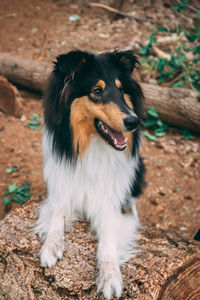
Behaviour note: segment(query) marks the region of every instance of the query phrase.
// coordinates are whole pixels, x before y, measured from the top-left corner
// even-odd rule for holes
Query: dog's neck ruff
[[[68,159],[63,158],[62,160],[56,159],[56,153],[53,153],[52,148],[52,138],[45,130],[43,137],[44,169],[44,176],[46,181],[48,180],[49,186],[53,186],[57,181],[57,188],[59,195],[55,200],[55,206],[63,207],[63,201],[66,209],[72,216],[75,213],[82,214],[86,213],[86,217],[92,221],[97,215],[101,215],[100,211],[104,214],[107,210],[109,213],[109,205],[111,209],[120,210],[122,205],[126,200],[126,196],[131,195],[131,184],[135,178],[135,174],[138,164],[138,156],[133,157],[129,156],[124,152],[118,151],[109,146],[100,138],[95,135],[91,135],[90,143],[84,155],[81,159],[77,159],[74,164]]]

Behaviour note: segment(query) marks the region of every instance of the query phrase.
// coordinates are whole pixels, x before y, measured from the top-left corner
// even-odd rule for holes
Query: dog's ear
[[[125,51],[118,51],[120,52],[116,51],[115,54],[116,56],[122,64],[128,71],[130,73],[132,73],[133,69],[135,68],[136,64],[140,63],[139,62],[137,58],[134,54],[132,50],[129,50]]]
[[[63,78],[66,78],[71,76],[73,77],[75,73],[76,72],[81,69],[81,68],[86,62],[90,54],[89,53],[78,50],[74,51],[71,51],[68,53],[60,55],[57,57],[57,61],[55,63],[55,72],[59,73]]]

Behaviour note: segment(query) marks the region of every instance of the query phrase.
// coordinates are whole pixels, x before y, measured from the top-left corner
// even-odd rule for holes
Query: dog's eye
[[[96,96],[101,96],[103,92],[103,89],[100,87],[98,87],[96,88],[91,92]]]

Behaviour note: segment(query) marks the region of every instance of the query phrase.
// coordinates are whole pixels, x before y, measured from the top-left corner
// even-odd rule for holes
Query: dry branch
[[[168,45],[175,44],[173,43],[178,43],[179,41],[183,42],[186,41],[186,38],[183,32],[182,31],[180,35],[177,35],[176,33],[169,35],[171,36],[157,37],[156,42],[156,46],[158,47],[162,47]],[[141,43],[141,40],[140,42],[136,42],[134,38],[126,48],[128,50],[133,50],[137,52],[139,52],[141,48],[148,45],[149,41],[147,39],[146,41]]]
[[[94,7],[101,8],[106,10],[117,15],[119,15],[123,17],[126,17],[135,19],[136,21],[140,21],[154,23],[158,24],[159,22],[156,21],[152,19],[139,17],[137,16],[135,16],[131,13],[126,13],[121,11],[114,8],[101,3],[94,3],[92,2],[88,4],[92,7]]]
[[[145,83],[141,83],[145,96],[145,108],[147,109],[153,106],[158,112],[160,117],[163,121],[178,127],[189,129],[199,133],[200,131],[200,103],[197,99],[197,93],[191,90],[182,88],[167,88]],[[51,64],[44,62],[40,62],[21,58],[5,53],[0,53],[0,74],[4,75],[10,81],[18,85],[41,92],[44,88],[48,77],[52,69]]]
[[[76,223],[70,233],[66,234],[66,239],[67,245],[64,255],[63,260],[59,262],[51,269],[40,267],[38,254],[41,244],[32,229],[37,217],[38,209],[38,203],[31,203],[22,208],[17,210],[9,214],[5,219],[0,222],[0,299],[9,300],[28,299],[53,300],[69,299],[94,300],[103,299],[102,295],[97,295],[96,290],[96,278],[97,274],[96,253],[96,239],[91,233],[87,224],[83,222]],[[164,231],[153,228],[145,228],[141,233],[141,238],[139,242],[139,247],[142,251],[135,257],[130,260],[127,264],[122,266],[122,272],[124,280],[124,291],[121,299],[154,300],[166,300],[177,299],[181,300],[190,299],[199,299],[200,289],[200,251],[199,242],[182,239],[178,234]]]
[[[153,46],[153,50],[156,55],[161,58],[166,58],[168,62],[169,61],[171,60],[171,58],[170,54],[167,53],[155,46]]]

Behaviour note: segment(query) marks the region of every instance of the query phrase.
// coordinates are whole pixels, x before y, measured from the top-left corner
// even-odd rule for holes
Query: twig
[[[132,18],[136,20],[137,21],[141,21],[146,22],[155,23],[159,24],[159,22],[152,19],[139,17],[132,15],[134,14],[122,12],[116,9],[106,5],[105,4],[97,3],[92,2],[92,3],[88,4],[92,7],[95,7],[104,9],[121,16],[124,17]]]
[[[172,80],[172,81],[164,83],[163,86],[168,87],[172,86],[172,84],[173,84],[179,80],[183,77],[183,73],[181,73],[176,77]]]
[[[17,17],[17,14],[15,13],[10,13],[2,16],[0,16],[0,20],[1,20],[8,17]]]
[[[156,55],[161,58],[165,58],[167,61],[171,61],[171,56],[167,53],[155,46],[153,46],[153,50]]]
[[[188,8],[194,12],[196,12],[197,13],[199,9],[198,7],[198,9],[195,7],[191,5],[187,5],[186,8]],[[180,1],[175,1],[179,4],[181,4]]]
[[[193,11],[197,13],[198,11],[198,9],[190,5],[188,5],[188,8]]]
[[[45,55],[45,52],[47,47],[48,41],[48,37],[47,39],[48,35],[47,32],[44,32],[42,45],[41,48],[40,53],[38,57],[38,60],[41,61],[42,61]]]

